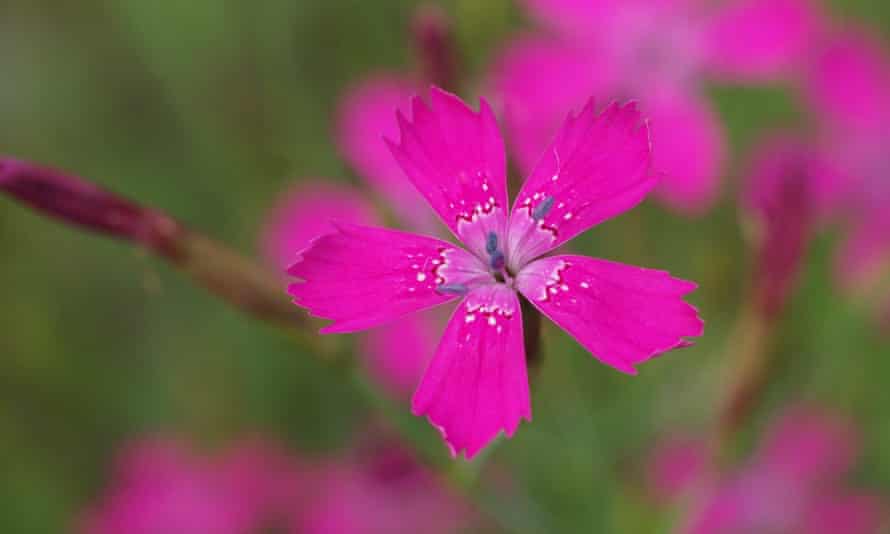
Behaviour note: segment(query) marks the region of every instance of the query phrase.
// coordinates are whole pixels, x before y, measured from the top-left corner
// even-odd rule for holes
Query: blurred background
[[[713,195],[690,210],[658,197],[575,240],[574,250],[597,257],[662,269],[701,285],[691,298],[708,326],[695,346],[651,361],[633,378],[601,365],[562,331],[545,324],[540,360],[531,368],[534,420],[472,461],[452,460],[434,429],[410,415],[406,402],[350,358],[319,357],[312,345],[233,310],[153,256],[122,242],[91,235],[37,215],[6,198],[0,200],[0,272],[6,304],[0,314],[0,523],[4,532],[81,532],[86,516],[114,507],[119,465],[133,443],[161,439],[186,452],[186,464],[222,457],[242,442],[271,444],[297,466],[297,486],[319,488],[330,478],[317,472],[371,463],[381,449],[415,451],[419,462],[460,501],[461,532],[670,532],[683,527],[686,507],[652,494],[651,456],[666,436],[710,437],[728,390],[745,373],[737,367],[753,321],[770,325],[762,385],[725,444],[730,473],[743,469],[786,407],[803,403],[838,414],[857,434],[855,459],[843,474],[843,485],[882,499],[890,498],[890,388],[890,317],[837,281],[837,264],[851,224],[816,224],[787,300],[758,316],[757,291],[765,231],[742,201],[754,151],[776,132],[839,128],[821,119],[791,67],[775,76],[742,77],[696,72],[694,92],[706,101],[726,137]],[[503,111],[512,96],[497,80],[501,56],[517,35],[544,35],[569,42],[576,38],[542,2],[451,0],[433,4],[402,0],[265,0],[194,0],[187,2],[6,0],[0,8],[0,147],[4,154],[65,169],[172,216],[264,263],[260,242],[271,211],[295,184],[323,181],[364,193],[391,222],[398,217],[338,149],[335,119],[344,94],[367,77],[387,70],[428,83],[430,55],[419,44],[417,21],[426,12],[443,21],[456,73],[444,81],[470,102],[483,95]],[[890,40],[890,5],[881,0],[836,0],[817,5],[826,26],[868,31],[878,42]],[[282,532],[433,532],[434,514],[425,527],[368,527],[368,514],[393,505],[395,517],[415,506],[382,501],[337,511],[362,518],[363,527],[277,527]],[[262,527],[139,527],[134,519],[96,532],[263,532]],[[649,81],[629,82],[625,79],[615,96],[645,98]],[[690,16],[689,2],[662,2],[675,19]],[[292,508],[311,515],[306,498],[295,497]],[[815,53],[822,44],[813,36],[805,48]],[[668,21],[644,31],[660,32]]]

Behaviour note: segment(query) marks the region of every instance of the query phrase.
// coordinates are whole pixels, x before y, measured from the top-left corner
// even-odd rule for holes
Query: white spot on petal
[[[417,279],[419,282],[423,282],[426,278],[426,274],[421,272],[417,274]]]

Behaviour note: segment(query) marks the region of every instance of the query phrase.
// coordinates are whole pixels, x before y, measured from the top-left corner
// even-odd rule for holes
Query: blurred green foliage
[[[379,69],[411,69],[413,59],[406,29],[416,2],[405,0],[279,0],[101,1],[6,0],[0,10],[0,145],[5,153],[66,168],[168,212],[252,255],[265,210],[285,187],[304,176],[355,181],[333,147],[330,120],[337,98],[350,82]],[[265,432],[304,450],[320,452],[345,447],[370,410],[348,370],[319,362],[277,330],[246,320],[154,259],[119,243],[85,235],[43,219],[5,200],[0,200],[0,272],[6,304],[0,312],[0,514],[2,532],[63,532],[103,485],[111,457],[125,438],[163,430],[211,444],[245,433]],[[771,128],[799,120],[793,99],[781,89],[712,89],[734,145],[722,203],[703,222],[679,219],[651,203],[583,236],[580,248],[593,255],[665,269],[702,284],[693,298],[709,325],[699,345],[652,362],[633,380],[597,363],[563,333],[546,328],[544,362],[532,375],[535,420],[489,454],[520,488],[506,495],[481,487],[475,496],[508,530],[518,532],[661,532],[671,514],[648,503],[635,481],[658,431],[674,427],[703,428],[715,411],[727,338],[747,282],[748,262],[732,197],[745,149]],[[862,484],[890,490],[889,348],[865,313],[833,290],[829,263],[837,236],[826,236],[813,247],[801,285],[781,328],[777,374],[738,448],[743,451],[772,413],[786,402],[804,397],[840,407],[852,414],[865,432],[865,457],[857,474]],[[454,0],[443,4],[454,17],[463,62],[472,76],[481,72],[493,48],[523,21],[509,0]],[[888,35],[890,4],[882,0],[835,1],[837,14],[865,19]],[[434,431],[418,425],[424,440],[435,443]]]

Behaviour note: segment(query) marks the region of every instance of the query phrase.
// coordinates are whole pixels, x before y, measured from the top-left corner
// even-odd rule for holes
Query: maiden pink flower
[[[590,93],[599,97],[637,98],[646,103],[645,113],[651,118],[654,138],[653,168],[665,174],[657,194],[668,207],[685,214],[699,215],[715,202],[726,149],[722,126],[704,95],[706,80],[715,78],[746,82],[785,78],[802,60],[813,36],[819,31],[821,17],[808,0],[741,0],[724,2],[712,9],[698,0],[524,0],[535,19],[556,30],[556,36],[519,38],[507,46],[494,63],[490,83],[503,105],[511,140],[522,170],[529,171],[559,125],[564,110],[578,107]]]
[[[360,81],[345,93],[338,104],[336,126],[337,145],[345,160],[352,165],[368,186],[393,208],[398,221],[402,226],[437,232],[441,226],[433,220],[432,213],[413,185],[404,178],[403,172],[383,141],[384,137],[399,134],[395,111],[410,108],[410,97],[416,93],[416,84],[405,77],[392,74],[378,74]],[[296,260],[296,253],[308,246],[313,238],[335,230],[332,222],[366,225],[377,224],[380,219],[364,194],[356,189],[313,180],[290,190],[271,212],[263,229],[261,239],[263,255],[285,270]],[[420,314],[405,318],[396,325],[384,325],[368,331],[359,344],[360,355],[372,376],[397,398],[409,398],[435,348],[431,318]]]
[[[844,187],[842,176],[815,143],[787,134],[768,138],[755,148],[751,164],[741,192],[741,206],[753,224],[753,238],[756,255],[754,276],[755,303],[761,313],[772,316],[782,309],[796,280],[811,236],[818,227],[818,221],[829,214],[836,199]]]
[[[425,225],[429,223],[429,211],[423,205],[422,197],[405,181],[401,169],[386,149],[383,138],[398,135],[398,125],[394,118],[397,109],[408,109],[411,97],[418,92],[417,83],[407,78],[390,74],[379,74],[364,79],[347,91],[338,105],[335,127],[337,145],[343,157],[357,172],[359,176],[393,208],[397,216],[411,224]]]
[[[373,207],[360,192],[344,186],[337,186],[325,181],[317,180],[310,180],[294,187],[283,195],[269,213],[261,235],[260,246],[263,256],[284,271],[297,259],[295,253],[309,244],[312,239],[331,230],[331,220],[354,224],[375,224],[378,220]]]
[[[890,136],[890,58],[881,44],[864,29],[838,31],[815,51],[811,67],[803,81],[803,90],[821,122],[824,154],[843,174],[845,189],[834,200],[834,208],[840,212],[850,233],[836,257],[837,273],[841,286],[848,289],[871,292],[874,282],[890,270],[890,217],[886,208],[890,198],[890,161],[886,149],[886,141]]]
[[[741,532],[779,532],[793,534],[827,534],[837,532],[856,534],[869,534],[878,532],[884,519],[882,499],[877,496],[843,488],[842,477],[852,465],[856,451],[855,435],[847,423],[837,417],[810,408],[798,407],[788,412],[773,427],[750,463],[732,476],[719,481],[701,495],[696,495],[691,515],[681,531],[691,534],[717,534]]]
[[[578,116],[571,115],[522,188],[508,216],[505,148],[491,109],[484,100],[476,113],[453,95],[433,87],[430,107],[417,97],[412,104],[412,122],[399,113],[400,144],[390,143],[391,151],[418,190],[467,249],[431,237],[358,225],[338,224],[336,232],[317,238],[288,273],[300,280],[288,287],[295,302],[318,317],[333,320],[321,333],[346,333],[367,329],[452,300],[460,300],[411,404],[414,414],[425,415],[440,430],[455,455],[462,450],[470,458],[502,431],[512,437],[521,419],[531,419],[519,297],[520,293],[605,363],[625,373],[636,374],[635,365],[671,349],[687,345],[686,337],[701,335],[703,324],[693,307],[681,300],[696,284],[673,278],[668,273],[579,256],[544,256],[583,231],[637,205],[657,183],[651,171],[649,131],[633,104],[614,104],[598,115],[591,101]]]
[[[148,440],[137,443],[126,449],[121,456],[106,495],[98,506],[89,512],[83,522],[83,531],[87,534],[147,534],[185,532],[212,534],[245,534],[275,525],[283,526],[292,523],[290,516],[300,500],[298,475],[286,455],[274,448],[260,443],[246,443],[215,459],[191,453],[173,440]]]
[[[460,532],[472,522],[472,514],[466,505],[455,495],[451,493],[411,454],[399,444],[385,440],[372,450],[359,450],[355,457],[320,464],[315,467],[313,491],[304,505],[305,512],[298,521],[294,532],[302,534],[411,534],[417,533],[446,534]]]
[[[297,252],[307,247],[315,237],[337,230],[333,222],[364,225],[374,224],[380,221],[373,207],[359,190],[316,180],[296,185],[285,194],[270,212],[260,237],[261,251],[264,257],[284,272],[297,258]],[[419,314],[404,319],[397,325],[384,325],[368,331],[359,345],[362,359],[372,376],[398,398],[408,398],[415,387],[435,346],[430,318]]]
[[[647,468],[648,483],[653,494],[659,501],[672,502],[683,496],[704,478],[709,457],[706,444],[701,440],[688,436],[672,436],[669,440],[659,443],[651,455]]]

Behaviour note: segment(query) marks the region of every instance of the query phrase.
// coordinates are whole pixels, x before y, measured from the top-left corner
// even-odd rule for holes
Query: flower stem
[[[768,383],[772,364],[771,338],[773,321],[756,306],[745,305],[729,339],[727,355],[728,361],[727,373],[724,380],[726,384],[725,394],[719,404],[717,421],[713,439],[713,450],[715,461],[722,462],[733,437],[744,425],[757,406]]]
[[[101,188],[83,179],[61,171],[10,158],[0,158],[0,191],[37,210],[66,224],[135,244],[162,258],[187,275],[196,283],[249,316],[287,328],[305,328],[309,322],[290,302],[276,274],[219,242],[189,229],[167,214]]]

